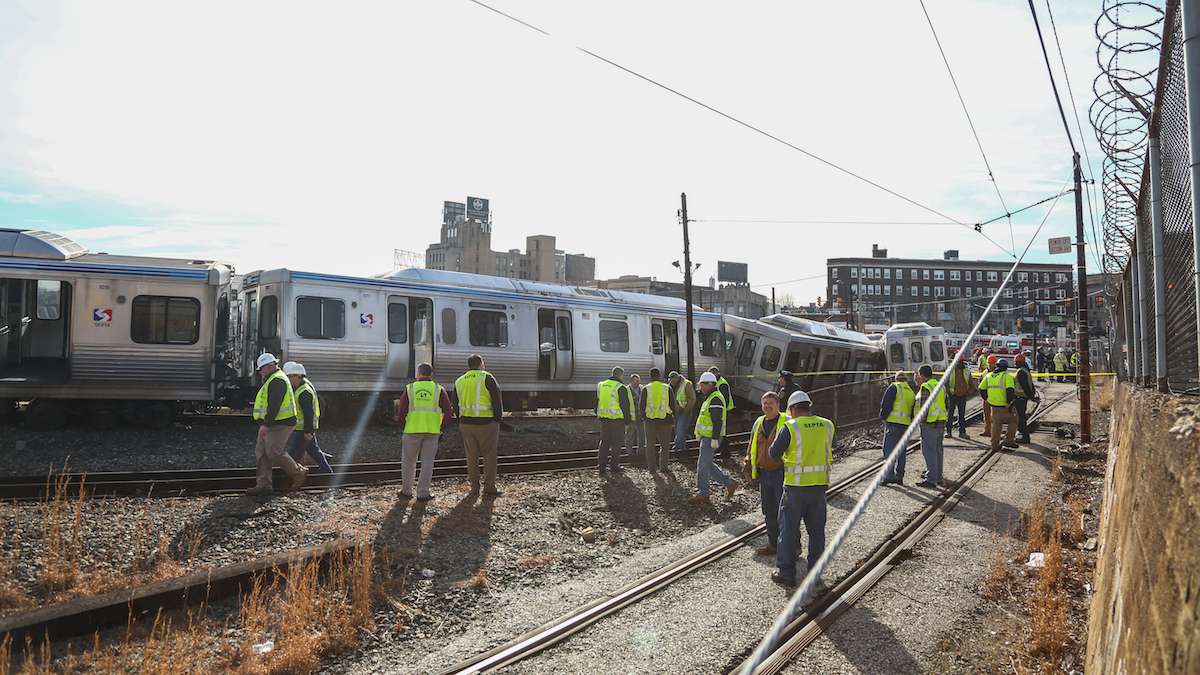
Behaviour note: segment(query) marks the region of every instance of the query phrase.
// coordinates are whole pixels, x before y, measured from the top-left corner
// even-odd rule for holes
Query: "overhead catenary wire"
[[[1077,152],[1061,100],[1043,36],[1036,8],[1032,0],[1027,1],[1032,15],[1040,46],[1052,88],[1053,94],[1072,153]]]
[[[965,228],[972,229],[1006,254],[1012,256],[1016,254],[1002,246],[980,229],[929,206],[863,175],[812,152],[760,127],[706,103],[670,86],[585,48],[575,45],[576,50],[623,72],[696,105],[744,128],[800,153],[841,173],[873,187],[914,206]],[[466,0],[543,36],[551,36],[549,32],[531,23],[496,8],[480,0]]]
[[[924,0],[920,0],[920,5],[952,84],[988,174],[989,179],[1005,212],[1009,210],[995,177],[987,155],[984,149],[972,117],[967,106],[939,36],[930,16]],[[1010,217],[1009,224],[1011,244],[1015,253],[1015,236]]]
[[[784,631],[795,615],[811,598],[821,574],[827,567],[870,502],[902,452],[906,452],[908,441],[921,420],[925,418],[933,401],[945,387],[946,382],[944,374],[920,407],[891,451],[876,477],[871,481],[838,530],[830,540],[816,564],[811,568],[783,611],[779,614],[768,632],[743,664],[742,672],[753,675],[756,669],[776,646]],[[1009,270],[997,291],[1002,291],[1009,285],[1058,202],[1057,198],[1047,210],[1043,220]],[[967,344],[972,342],[1001,296],[999,292],[991,300],[963,341]],[[946,368],[946,373],[952,372],[963,357],[965,350],[958,350]]]

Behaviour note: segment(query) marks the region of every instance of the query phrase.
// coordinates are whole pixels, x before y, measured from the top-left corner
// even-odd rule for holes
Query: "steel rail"
[[[755,538],[765,534],[766,524],[759,524],[742,533],[702,549],[646,575],[611,593],[523,634],[504,644],[439,671],[437,675],[468,674],[490,672],[513,664],[546,649],[625,607],[659,591],[688,575],[728,555]],[[827,491],[827,495],[833,496],[868,478],[876,475],[883,463],[881,459],[834,483]],[[982,405],[968,414],[968,420],[974,421],[983,415]],[[919,440],[908,445],[907,453],[914,453],[920,446]]]

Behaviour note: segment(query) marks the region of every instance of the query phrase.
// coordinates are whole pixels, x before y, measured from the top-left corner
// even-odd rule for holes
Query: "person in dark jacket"
[[[318,466],[322,472],[332,474],[333,470],[328,461],[328,456],[318,445],[316,435],[319,425],[320,410],[316,390],[307,378],[304,366],[300,363],[288,361],[283,367],[283,371],[288,377],[296,399],[297,419],[294,431],[289,440],[288,453],[296,463],[302,463],[306,452]]]
[[[597,399],[596,414],[600,423],[600,438],[598,452],[598,467],[600,475],[605,476],[611,468],[613,472],[620,470],[620,452],[625,435],[626,426],[632,424],[634,409],[630,390],[621,380],[624,370],[620,367],[614,367],[611,372],[611,376],[597,384]]]
[[[781,404],[785,405],[790,398],[791,394],[800,390],[800,386],[794,382],[794,377],[792,371],[780,371],[775,391]]]
[[[1019,354],[1014,358],[1017,369],[1015,375],[1016,382],[1014,407],[1017,415],[1019,436],[1018,443],[1030,443],[1031,439],[1028,427],[1028,405],[1031,400],[1036,400],[1038,396],[1034,385],[1027,358],[1024,354]]]

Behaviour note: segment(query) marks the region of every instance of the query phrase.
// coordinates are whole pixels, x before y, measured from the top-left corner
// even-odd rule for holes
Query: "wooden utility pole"
[[[681,193],[681,207],[679,214],[683,232],[683,257],[686,324],[687,364],[688,379],[696,383],[696,377],[694,363],[694,347],[695,337],[693,325],[693,308],[692,299],[693,295],[692,268],[690,257],[689,222],[687,211],[686,193]]]
[[[1088,291],[1084,231],[1082,185],[1082,175],[1079,152],[1075,152],[1073,159],[1076,227],[1076,257],[1077,279],[1076,308],[1076,348],[1079,359],[1077,371],[1078,393],[1080,404],[1080,443],[1091,443],[1090,378],[1090,370],[1088,318]]]

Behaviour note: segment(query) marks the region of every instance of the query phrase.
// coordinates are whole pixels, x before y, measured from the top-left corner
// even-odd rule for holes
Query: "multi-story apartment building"
[[[747,284],[731,283],[718,285],[715,279],[710,279],[708,286],[693,285],[692,302],[706,310],[752,319],[762,318],[771,312],[771,303],[770,298],[755,292]],[[596,281],[593,285],[602,288],[681,298],[685,295],[683,283],[677,282],[660,281],[652,277],[633,275],[624,275],[614,279]]]
[[[827,258],[826,307],[848,311],[868,323],[897,323],[920,321],[942,326],[953,332],[967,332],[997,292],[1012,263],[1001,261],[960,260],[956,250],[945,251],[942,259],[916,259],[888,258],[886,250],[874,245],[871,257]],[[1023,263],[1011,284],[1004,291],[983,327],[985,332],[1009,333],[1019,332],[1051,337],[1061,327],[1073,330],[1075,286],[1072,277],[1073,267],[1068,264]]]

